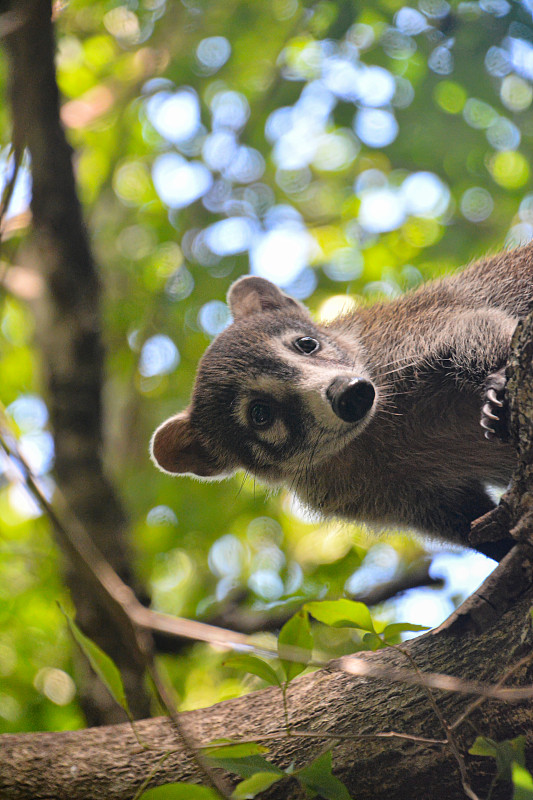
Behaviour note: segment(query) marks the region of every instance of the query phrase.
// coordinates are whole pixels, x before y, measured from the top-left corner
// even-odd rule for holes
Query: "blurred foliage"
[[[166,416],[186,406],[198,359],[213,336],[229,321],[224,297],[231,281],[249,269],[273,278],[323,317],[336,313],[354,295],[395,294],[491,250],[529,240],[533,234],[533,194],[528,194],[532,165],[533,31],[531,2],[422,0],[407,6],[400,0],[254,0],[130,0],[71,0],[57,16],[58,80],[63,99],[62,117],[74,149],[78,185],[104,285],[104,317],[107,348],[106,460],[129,510],[139,573],[151,590],[155,607],[171,613],[209,617],[235,604],[257,612],[364,588],[370,579],[389,579],[424,550],[424,542],[395,534],[376,546],[362,529],[307,519],[285,494],[273,495],[241,476],[222,484],[169,479],[152,468],[147,455],[150,433]],[[47,527],[4,458],[0,463],[0,730],[62,729],[84,724],[76,705],[68,636],[56,600],[68,605],[60,582],[58,558]],[[0,308],[2,396],[29,462],[51,492],[53,452],[41,390],[30,301],[41,291],[38,279],[17,257],[27,235],[27,164],[14,198],[2,253],[5,294]],[[205,705],[247,691],[250,686],[221,664],[226,655],[195,644],[185,656],[162,659],[185,709]],[[322,628],[314,637],[336,654],[362,647],[358,632]],[[1,157],[8,172],[9,117],[7,103],[0,105]],[[378,610],[385,624],[397,619],[393,605]],[[5,96],[7,64],[0,63],[0,79]]]

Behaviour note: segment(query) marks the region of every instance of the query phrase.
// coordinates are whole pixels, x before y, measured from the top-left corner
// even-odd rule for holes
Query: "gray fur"
[[[380,526],[407,526],[452,542],[466,543],[471,521],[494,507],[485,486],[507,484],[514,464],[513,447],[499,440],[487,441],[479,424],[486,380],[506,364],[511,336],[518,320],[533,305],[533,247],[527,246],[477,263],[449,278],[429,283],[390,302],[363,307],[326,325],[315,325],[305,308],[267,281],[253,277],[242,278],[231,287],[228,299],[235,321],[210,346],[201,361],[189,409],[158,427],[152,441],[153,460],[166,471],[216,479],[242,468],[269,483],[287,485],[310,507],[323,514]],[[333,412],[327,389],[336,378],[352,380],[356,377],[373,384],[377,395],[373,406],[358,423],[345,422]],[[252,404],[265,404],[274,421],[263,429],[251,423]],[[298,337],[314,337],[320,344],[320,351],[306,356],[293,345]],[[504,545],[486,551],[497,558],[508,548]]]

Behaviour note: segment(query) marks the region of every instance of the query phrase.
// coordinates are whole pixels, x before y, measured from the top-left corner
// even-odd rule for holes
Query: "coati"
[[[448,541],[467,544],[471,522],[495,506],[485,487],[507,484],[515,461],[514,448],[500,437],[505,426],[503,401],[504,373],[511,337],[519,317],[525,315],[533,301],[533,246],[528,246],[480,261],[447,278],[428,283],[393,300],[361,307],[324,325],[315,324],[305,307],[265,279],[249,276],[237,280],[229,290],[228,301],[234,322],[211,343],[200,363],[189,408],[164,422],[151,439],[153,461],[165,472],[220,479],[241,468],[269,484],[284,484],[308,506],[324,515],[381,526],[406,526]],[[508,541],[478,547],[487,554],[498,559],[511,547]]]

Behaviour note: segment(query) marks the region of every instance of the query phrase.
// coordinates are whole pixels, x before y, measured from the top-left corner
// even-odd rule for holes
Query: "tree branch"
[[[313,674],[290,686],[291,727],[297,731],[304,728],[305,736],[286,737],[281,699],[273,689],[179,718],[188,741],[206,743],[220,736],[267,738],[273,754],[283,764],[289,752],[302,763],[312,758],[325,744],[340,740],[337,750],[346,756],[355,739],[374,769],[382,771],[380,781],[398,783],[398,774],[387,766],[392,752],[403,770],[415,744],[425,745],[423,763],[429,758],[431,769],[442,769],[456,781],[441,780],[445,793],[439,796],[432,781],[432,798],[453,798],[456,787],[460,785],[448,751],[427,741],[440,732],[438,719],[432,718],[424,699],[428,686],[448,692],[439,698],[440,714],[451,722],[457,742],[470,743],[468,725],[479,724],[484,733],[496,739],[533,731],[530,714],[533,687],[513,688],[485,685],[494,681],[493,664],[498,662],[500,679],[513,675],[515,682],[522,685],[529,679],[530,655],[516,666],[531,638],[528,611],[531,595],[531,564],[527,558],[528,548],[521,544],[511,552],[474,596],[483,604],[497,578],[510,575],[510,563],[525,579],[512,581],[513,592],[502,592],[491,616],[479,615],[476,602],[461,611],[461,625],[448,625],[405,646],[418,667],[418,671],[406,669],[396,649],[344,658],[330,665],[327,672]],[[143,751],[128,725],[98,730],[59,734],[4,735],[0,752],[0,796],[6,800],[28,798],[129,798],[167,751],[172,751],[155,773],[152,784],[176,780],[201,780],[189,751],[179,746],[165,719],[138,723],[137,734],[154,749]],[[48,508],[72,552],[70,557],[81,560],[105,601],[139,647],[139,635],[155,628],[241,648],[253,646],[247,637],[191,621],[175,619],[142,608],[129,588],[120,581],[76,521],[68,531],[54,510]],[[339,772],[359,797],[372,796],[346,772],[350,763],[339,756]],[[489,778],[484,761],[468,774],[483,786]],[[530,700],[517,710],[486,699],[496,697],[505,701]],[[405,735],[384,750],[382,741],[390,730],[392,721],[404,730],[389,733],[392,740]],[[406,786],[400,781],[397,795],[389,786],[389,797],[405,797]],[[39,489],[28,474],[29,487],[39,496]],[[397,682],[412,684],[398,693]],[[471,694],[481,694],[473,705],[469,698]],[[405,779],[413,786],[412,768]],[[288,797],[285,785],[282,793],[272,797]],[[442,675],[443,671],[462,676]]]
[[[517,499],[518,517],[511,515],[513,530],[520,542],[473,597],[438,630],[404,646],[417,669],[406,669],[404,656],[394,648],[341,661],[291,684],[288,693],[292,734],[286,734],[281,693],[271,689],[179,717],[186,735],[181,740],[167,719],[138,722],[136,731],[151,747],[142,749],[129,724],[75,732],[3,735],[0,753],[0,795],[3,800],[85,799],[128,800],[157,766],[151,785],[178,780],[201,780],[197,757],[183,741],[205,742],[228,736],[269,740],[272,759],[282,766],[304,764],[335,741],[336,772],[359,800],[383,795],[395,800],[411,797],[453,800],[464,796],[461,781],[479,795],[485,793],[493,778],[493,763],[470,758],[465,754],[478,729],[496,740],[524,733],[533,738],[531,660],[523,655],[532,648],[529,609],[532,597],[531,504]],[[99,592],[98,613],[113,622],[108,629],[127,636],[126,658],[120,641],[118,657],[108,648],[126,674],[145,665],[150,646],[149,631],[199,625],[188,621],[173,621],[141,607],[130,588],[108,567],[110,561],[127,573],[128,561],[123,548],[124,514],[101,468],[101,345],[98,311],[99,289],[75,194],[68,147],[58,121],[49,3],[35,2],[31,18],[8,36],[14,88],[24,83],[25,92],[11,92],[15,122],[31,150],[34,178],[33,215],[38,236],[34,244],[46,283],[44,341],[59,473],[67,500],[83,523],[73,540],[68,525],[66,549],[72,562],[84,564],[84,593]],[[531,489],[530,431],[524,439],[524,473],[515,480],[518,499]],[[296,796],[292,788],[280,783],[267,793],[271,799]],[[453,730],[453,752],[441,741],[443,724],[446,731]],[[103,558],[84,529],[102,541]],[[530,397],[519,416],[532,419]],[[511,678],[519,690],[493,684]],[[435,687],[435,703],[428,701],[427,686]],[[508,796],[508,790],[496,787],[493,798]],[[38,58],[43,70],[26,71]],[[68,342],[66,358],[56,343]],[[74,228],[81,236],[76,242],[69,235]],[[469,692],[482,694],[473,704]],[[234,643],[251,645],[245,636]],[[57,516],[56,529],[65,528]],[[525,702],[510,706],[511,699]]]
[[[453,757],[446,746],[399,739],[384,740],[380,735],[392,729],[408,736],[442,738],[442,729],[421,686],[400,687],[394,682],[349,676],[342,672],[321,671],[295,680],[288,689],[292,729],[314,733],[318,736],[286,737],[280,691],[269,689],[209,708],[180,715],[183,725],[195,742],[205,743],[220,737],[266,740],[270,750],[269,758],[284,767],[294,760],[299,767],[338,737],[342,738],[335,750],[336,772],[358,800],[374,799],[379,794],[394,800],[416,799],[451,800],[463,797],[459,774]],[[0,796],[6,800],[40,800],[53,797],[59,800],[129,800],[163,754],[171,752],[154,776],[152,786],[171,781],[199,781],[199,775],[192,760],[179,745],[168,720],[160,718],[136,723],[137,733],[152,749],[142,749],[128,724],[99,729],[57,733],[8,735],[1,737],[0,764]],[[526,648],[531,650],[531,631],[528,611],[532,596],[528,593],[481,636],[444,629],[413,640],[406,647],[421,672],[440,670],[478,681],[494,681],[497,662],[499,676],[513,667]],[[518,705],[487,700],[474,710],[454,732],[466,764],[470,782],[478,794],[485,793],[493,775],[493,764],[487,760],[468,757],[465,753],[478,731],[497,740],[523,733],[533,736],[532,701]],[[470,707],[471,699],[458,693],[436,693],[440,713],[451,724]],[[405,670],[405,656],[391,648],[357,657],[369,666]],[[283,783],[267,796],[285,800],[296,795]],[[517,685],[531,679],[531,663],[512,679]],[[509,789],[495,793],[494,798],[509,796]]]

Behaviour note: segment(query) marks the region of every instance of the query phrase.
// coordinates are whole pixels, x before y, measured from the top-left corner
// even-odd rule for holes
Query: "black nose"
[[[328,388],[326,394],[334,412],[339,418],[346,422],[357,422],[363,419],[371,409],[375,398],[375,390],[373,384],[365,378],[358,378],[336,377]]]

